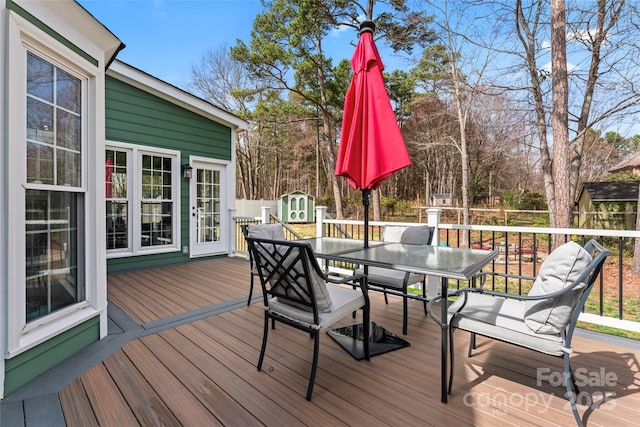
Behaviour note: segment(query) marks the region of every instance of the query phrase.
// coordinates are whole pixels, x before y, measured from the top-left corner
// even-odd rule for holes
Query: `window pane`
[[[29,142],[27,145],[27,181],[29,182],[47,184],[54,184],[53,151],[54,151],[53,147],[43,145]]]
[[[123,151],[111,150],[105,150],[105,172],[106,220],[106,249],[124,249],[129,248],[129,231],[127,191],[127,153]]]
[[[119,249],[128,248],[128,203],[125,202],[121,203],[106,201],[106,210],[107,214],[106,219],[107,241],[107,249]]]
[[[169,202],[143,202],[141,206],[141,214],[142,230],[140,242],[141,246],[154,246],[169,245],[173,243],[172,236],[172,221],[173,203]]]
[[[80,194],[74,193],[55,192],[35,190],[26,190],[26,226],[25,230],[26,264],[26,320],[30,321],[75,303],[84,299],[84,287],[78,281],[78,256],[77,223]]]
[[[56,160],[57,174],[57,185],[76,186],[80,186],[80,153],[63,150],[57,150]]]
[[[63,71],[58,69],[57,71],[56,88],[56,104],[75,113],[80,113],[81,99],[81,85],[80,80]]]
[[[30,140],[42,142],[50,144],[54,144],[53,108],[52,106],[32,98],[27,98],[27,139]]]
[[[27,69],[27,174],[28,182],[77,187],[81,186],[81,165],[82,129],[80,112],[81,108],[81,80],[28,52]],[[36,141],[43,146],[35,146]]]
[[[34,96],[49,102],[53,102],[53,65],[43,60],[28,52],[27,57],[27,93]]]
[[[81,148],[81,121],[79,116],[71,114],[57,108],[56,132],[57,142],[57,146],[79,151]]]

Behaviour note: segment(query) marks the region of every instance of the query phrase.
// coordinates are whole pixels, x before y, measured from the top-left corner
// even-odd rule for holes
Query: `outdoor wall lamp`
[[[192,172],[193,168],[188,164],[184,164],[182,167],[183,178],[188,180],[192,178]]]

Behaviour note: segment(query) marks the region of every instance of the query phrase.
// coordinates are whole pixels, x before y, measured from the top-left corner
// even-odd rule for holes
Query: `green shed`
[[[308,223],[316,221],[314,212],[315,208],[315,199],[314,197],[299,191],[297,191],[281,196],[278,200],[278,215],[280,219],[286,223]]]

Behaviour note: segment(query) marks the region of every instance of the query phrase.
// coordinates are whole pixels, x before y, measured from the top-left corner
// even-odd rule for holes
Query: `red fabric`
[[[382,74],[384,67],[370,32],[364,32],[360,38],[351,62],[355,74],[346,95],[340,143],[335,174],[347,177],[352,189],[376,189],[382,181],[396,171],[411,164],[410,158],[387,93]]]
[[[114,169],[113,162],[110,158],[106,160],[105,175],[105,197],[107,198],[111,198],[112,196],[112,184],[113,186],[112,180]]]

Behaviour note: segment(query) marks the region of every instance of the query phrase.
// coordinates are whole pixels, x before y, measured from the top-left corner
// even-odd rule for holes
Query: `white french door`
[[[202,160],[192,160],[193,173],[190,185],[190,252],[192,257],[203,256],[227,252],[227,247],[228,221],[226,213],[226,167],[222,165]]]

